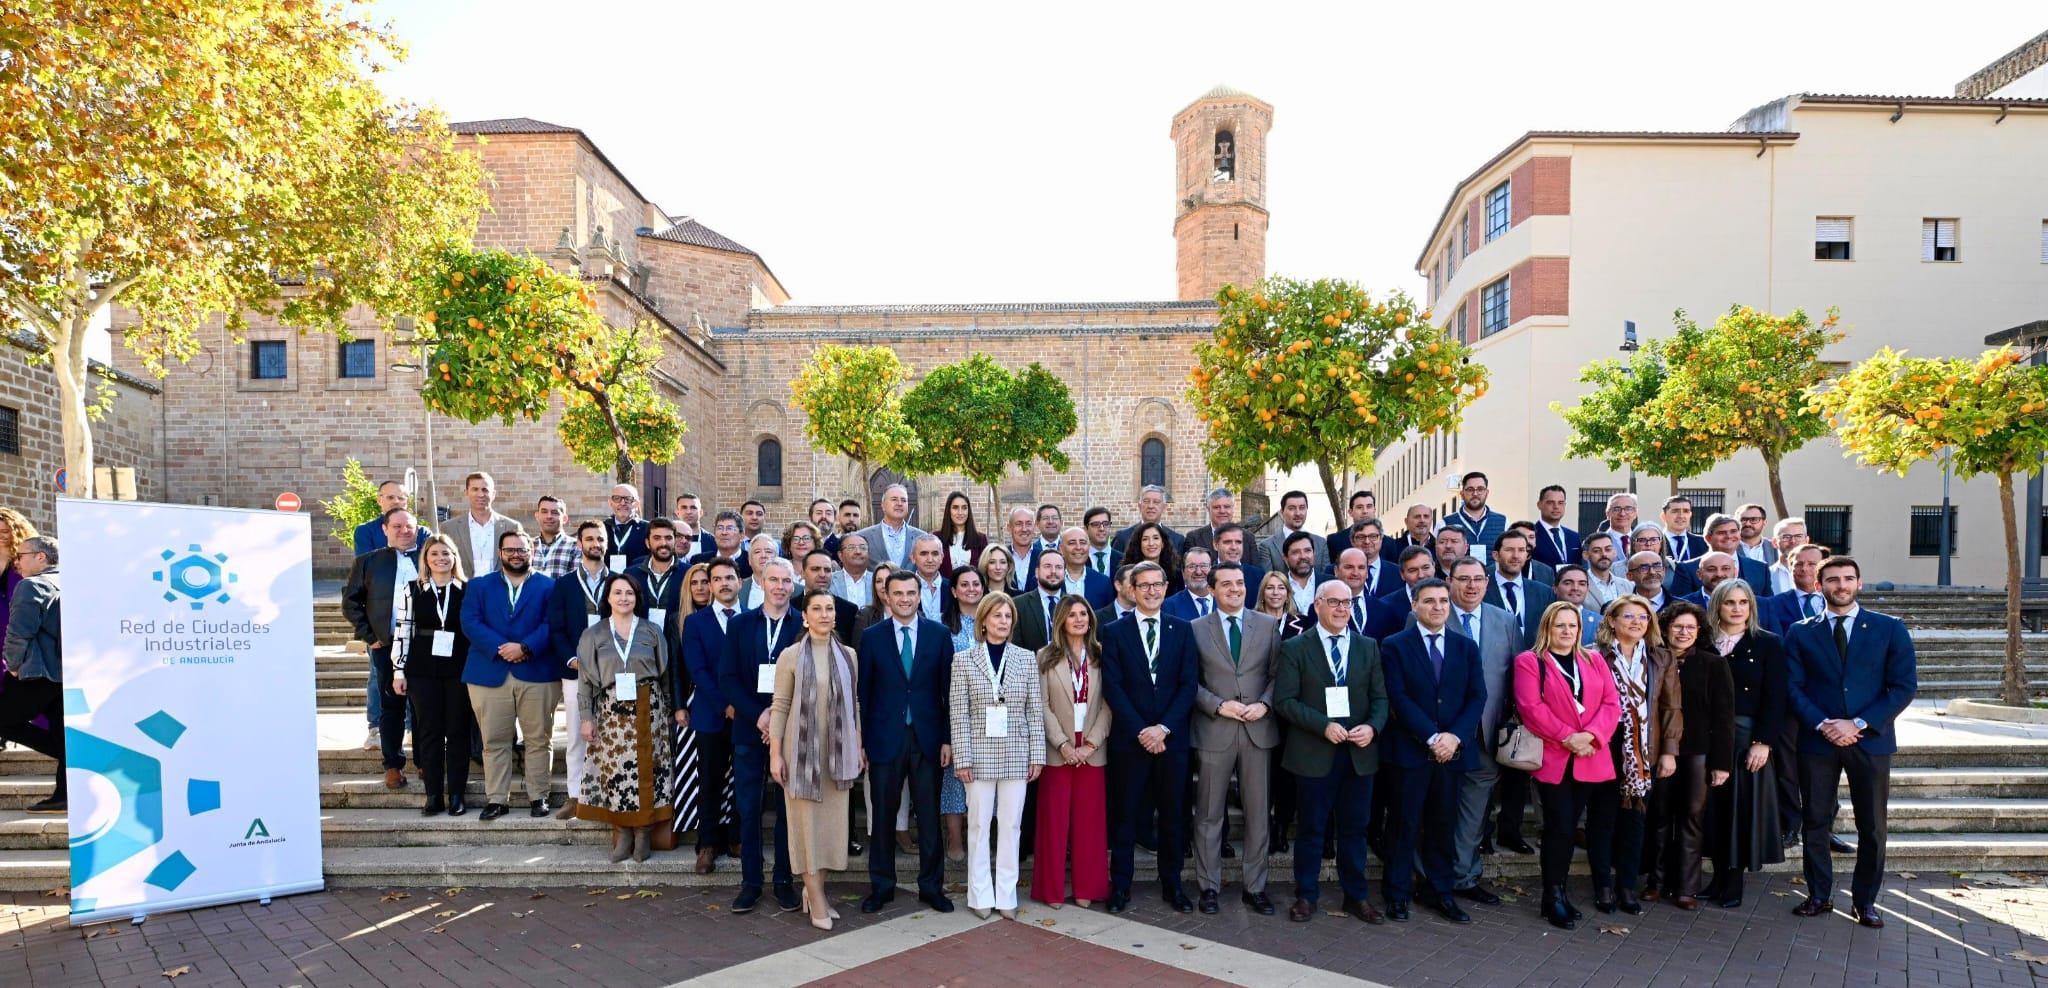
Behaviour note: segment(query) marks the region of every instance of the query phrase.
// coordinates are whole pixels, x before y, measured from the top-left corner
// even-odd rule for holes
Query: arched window
[[[1167,487],[1166,445],[1159,437],[1148,437],[1141,443],[1140,458],[1140,486],[1151,486]]]
[[[1236,154],[1234,136],[1230,130],[1220,128],[1215,134],[1213,181],[1226,182],[1233,180]]]
[[[782,447],[778,439],[771,437],[761,439],[757,448],[757,476],[756,487],[782,487]]]

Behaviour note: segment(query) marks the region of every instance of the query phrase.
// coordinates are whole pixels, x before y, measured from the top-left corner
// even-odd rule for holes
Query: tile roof
[[[1023,313],[1073,311],[1171,310],[1213,310],[1217,304],[1211,300],[1175,300],[1170,301],[990,303],[814,306],[778,306],[762,312],[770,318],[815,315]]]
[[[718,250],[750,255],[759,258],[758,253],[712,230],[690,217],[682,217],[667,228],[655,233],[642,235],[656,239]]]
[[[476,134],[487,135],[581,133],[577,128],[567,127],[525,117],[514,117],[449,123],[450,130],[459,134]]]

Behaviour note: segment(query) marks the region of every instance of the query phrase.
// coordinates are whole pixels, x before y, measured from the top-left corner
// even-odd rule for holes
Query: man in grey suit
[[[1293,533],[1303,530],[1307,520],[1308,506],[1307,494],[1298,490],[1285,492],[1282,497],[1280,511],[1281,526],[1279,531],[1260,542],[1258,565],[1268,571],[1287,570],[1285,555],[1286,541]],[[1327,541],[1319,536],[1314,539],[1313,573],[1320,574],[1330,566]]]
[[[1280,742],[1280,727],[1270,711],[1281,635],[1277,619],[1245,608],[1248,589],[1240,563],[1218,563],[1210,577],[1216,600],[1214,611],[1192,622],[1200,672],[1192,727],[1197,771],[1193,851],[1200,892],[1198,908],[1209,915],[1218,912],[1222,872],[1220,849],[1225,833],[1231,772],[1237,773],[1245,823],[1242,902],[1264,916],[1277,911],[1266,893],[1272,751]]]
[[[902,485],[892,484],[885,491],[881,500],[881,521],[857,533],[865,539],[871,559],[876,562],[885,562],[900,568],[910,568],[912,564],[911,550],[916,541],[928,533],[909,524],[909,499],[907,489]]]
[[[452,541],[468,577],[472,579],[483,574],[496,571],[498,567],[497,547],[503,535],[523,529],[519,521],[494,511],[495,483],[490,474],[481,471],[468,474],[464,483],[464,492],[471,509],[461,518],[451,520],[442,527],[442,533]]]
[[[1485,564],[1467,556],[1453,562],[1450,582],[1452,606],[1448,626],[1452,632],[1474,640],[1479,649],[1487,696],[1480,717],[1477,767],[1466,772],[1458,797],[1454,876],[1457,896],[1486,905],[1499,905],[1500,897],[1481,883],[1482,868],[1479,851],[1489,798],[1502,773],[1495,761],[1496,730],[1511,696],[1512,659],[1522,650],[1522,634],[1511,614],[1501,607],[1483,602],[1490,580]],[[1512,808],[1517,836],[1525,798],[1510,800],[1510,789],[1525,795],[1528,784],[1527,773],[1508,770],[1509,778],[1503,783],[1501,812],[1504,825]]]

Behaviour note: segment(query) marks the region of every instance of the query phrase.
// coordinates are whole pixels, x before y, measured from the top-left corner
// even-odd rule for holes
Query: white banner
[[[311,603],[311,518],[300,513],[60,498],[57,505],[61,551],[65,733],[68,788],[72,925],[322,889],[317,731]]]

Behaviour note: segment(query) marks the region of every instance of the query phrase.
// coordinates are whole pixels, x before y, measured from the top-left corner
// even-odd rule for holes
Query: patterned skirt
[[[640,681],[636,703],[607,703],[595,725],[595,739],[589,744],[577,817],[622,827],[649,826],[669,820],[673,812],[670,732],[674,724],[666,692],[652,681]]]

